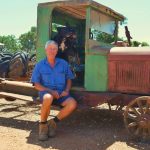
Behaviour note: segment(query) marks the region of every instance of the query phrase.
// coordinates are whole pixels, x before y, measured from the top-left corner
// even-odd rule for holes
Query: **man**
[[[32,77],[31,80],[34,84],[36,89],[39,91],[40,100],[42,101],[41,114],[41,121],[39,125],[39,140],[44,141],[48,139],[48,137],[52,137],[55,136],[56,124],[57,123],[68,116],[76,109],[77,105],[75,99],[71,97],[69,93],[71,88],[71,81],[74,77],[70,69],[68,64],[65,60],[57,58],[56,59],[56,55],[58,51],[58,46],[56,42],[50,40],[46,42],[45,46],[46,58],[37,63],[33,71]],[[50,112],[50,108],[53,103],[63,106],[59,113],[55,118],[48,121],[47,120],[48,117]]]

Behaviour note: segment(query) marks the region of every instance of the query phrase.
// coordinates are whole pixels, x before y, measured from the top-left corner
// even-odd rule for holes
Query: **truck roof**
[[[75,15],[78,15],[79,18],[79,15],[81,19],[84,19],[86,15],[86,8],[89,6],[96,9],[97,10],[101,12],[111,16],[119,20],[120,21],[122,21],[126,19],[126,17],[125,17],[121,14],[108,7],[101,4],[93,0],[52,0],[49,2],[41,3],[40,2],[38,6],[47,6],[49,5],[53,7],[60,7],[58,8],[66,12],[71,13]]]

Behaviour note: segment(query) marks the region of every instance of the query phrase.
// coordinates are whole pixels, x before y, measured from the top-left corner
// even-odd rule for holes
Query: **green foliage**
[[[132,47],[136,47],[140,46],[141,43],[137,41],[132,41]]]
[[[141,45],[142,47],[146,46],[150,46],[147,42],[142,42]]]
[[[52,23],[52,30],[53,32],[57,32],[57,27],[58,25],[56,23]]]
[[[18,41],[14,35],[10,35],[6,36],[0,36],[0,43],[1,43],[5,44],[5,48],[10,51],[13,52],[18,51],[16,50],[20,49],[20,45]]]
[[[37,33],[36,35],[37,31],[37,28],[35,27],[31,27],[31,30],[28,32],[20,35],[22,36],[19,37],[19,41],[21,45],[21,49],[24,50],[28,52],[34,51],[36,47],[36,39]]]
[[[150,46],[147,42],[142,42],[142,43],[138,41],[132,41],[132,45],[133,47],[137,47],[141,46],[142,47],[146,46]]]
[[[96,40],[102,42],[107,43],[111,43],[115,41],[115,36],[113,35],[108,34],[103,32],[99,32],[98,34],[97,32]],[[117,40],[121,40],[123,39],[118,37]]]
[[[110,43],[110,44],[114,42],[115,40],[115,36],[114,35],[110,35],[106,33],[102,32],[100,32],[95,30],[91,33],[93,33],[94,37],[96,37],[96,40],[102,42],[106,43]],[[147,42],[142,42],[142,43],[138,41],[133,41],[131,42],[132,46],[133,47],[137,47],[142,46],[142,47],[146,46],[150,46]],[[124,41],[122,38],[118,37],[117,40],[118,41],[122,41],[126,42],[128,41]]]
[[[112,35],[111,35],[104,33],[99,33],[96,38],[98,42],[99,41],[107,43],[111,43],[115,41],[115,37]]]
[[[32,32],[36,33],[37,31],[37,27],[33,27],[35,26],[31,27],[31,32]]]

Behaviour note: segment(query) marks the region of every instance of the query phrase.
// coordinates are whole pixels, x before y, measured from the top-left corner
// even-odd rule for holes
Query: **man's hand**
[[[64,91],[60,94],[60,98],[61,97],[69,95],[69,92],[68,91]]]
[[[51,90],[50,92],[55,99],[58,99],[60,97],[58,92],[54,90]]]

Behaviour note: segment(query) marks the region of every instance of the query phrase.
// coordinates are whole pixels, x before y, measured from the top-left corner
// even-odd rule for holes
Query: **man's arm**
[[[57,91],[52,90],[43,86],[39,83],[34,83],[35,89],[37,89],[39,91],[46,91],[51,94],[52,94],[54,98],[58,99],[60,97]]]
[[[71,79],[67,79],[66,87],[65,91],[69,93],[72,85],[72,80]]]
[[[67,79],[66,84],[66,89],[61,93],[60,97],[66,96],[69,95],[70,89],[71,89],[72,83],[71,79]]]
[[[61,93],[60,97],[69,95],[69,92],[71,88],[72,84],[72,79],[74,79],[74,76],[71,70],[70,69],[69,65],[66,61],[66,66],[64,67],[66,67],[65,71],[66,79],[66,87],[62,93]]]
[[[43,86],[39,83],[34,83],[35,89],[37,89],[39,91],[46,91],[51,92],[51,90]]]

